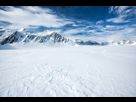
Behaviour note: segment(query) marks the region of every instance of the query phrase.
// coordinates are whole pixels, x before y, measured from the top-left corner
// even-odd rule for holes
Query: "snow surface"
[[[112,46],[82,46],[78,45],[74,46],[50,46],[40,45],[36,47],[34,46],[32,47],[28,45],[21,45],[25,47],[20,47],[14,44],[10,45],[6,44],[0,46],[0,96],[3,97],[5,96],[10,97],[16,96],[19,97],[27,96],[26,97],[32,96],[33,97],[37,96],[44,97],[48,97],[48,96],[52,97],[56,96],[67,97],[79,96],[86,97],[114,97],[118,96],[129,97],[136,97],[136,45]]]

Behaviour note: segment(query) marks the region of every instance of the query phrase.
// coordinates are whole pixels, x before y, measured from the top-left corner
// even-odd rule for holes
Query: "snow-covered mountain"
[[[56,32],[54,32],[50,34],[46,35],[48,34],[44,34],[32,33],[28,31],[26,30],[28,29],[22,28],[18,30],[5,30],[1,29],[0,32],[0,43],[1,45],[9,43],[13,43],[20,42],[24,43],[33,42],[44,43],[48,42],[53,43],[72,43],[80,45],[125,45],[136,44],[136,41],[129,41],[131,40],[125,41],[126,40],[119,41],[115,41],[105,42],[107,41],[99,43],[98,42],[89,40],[90,41],[84,41],[80,39],[76,39],[73,41],[62,36]]]
[[[32,35],[26,35],[24,39],[21,41],[26,42],[32,41],[32,40],[36,42],[43,43],[48,41],[52,43],[58,43],[63,42],[61,43],[66,43],[71,41],[72,43],[72,41],[60,35],[56,32],[54,32],[49,35],[44,35],[46,36],[37,35],[39,36],[35,35],[31,34]]]
[[[0,41],[1,45],[8,43],[12,43],[21,41],[25,36],[23,33],[19,33],[18,31],[8,30],[9,31],[5,31],[4,34],[3,33],[0,37]]]
[[[99,43],[98,42],[89,40],[89,41],[84,42],[83,46],[84,45],[99,45]]]
[[[95,41],[91,41],[91,40],[84,42],[84,41],[80,39],[76,39],[73,41],[77,44],[82,45],[99,45],[99,43]]]
[[[109,45],[128,45],[136,43],[134,42],[136,41],[127,40],[129,41],[123,40],[119,41],[111,41],[110,40]]]
[[[14,30],[6,30],[0,37],[0,41],[1,45],[8,43],[22,42],[26,43],[31,41],[36,42],[43,43],[49,41],[47,42],[56,43],[62,43],[73,42],[73,41],[66,38],[60,35],[56,32],[54,32],[48,35],[38,35],[31,33],[24,28],[22,28],[16,31]]]
[[[136,41],[126,40],[128,41],[124,40],[120,40],[122,41],[110,41],[108,42],[104,41],[106,42],[101,42],[102,45],[131,45],[136,44]]]
[[[46,43],[44,42],[59,43],[70,43],[68,42],[72,43],[71,42],[76,44],[83,45],[95,45],[100,44],[94,41],[90,41],[90,40],[85,42],[80,39],[76,39],[73,41],[62,36],[56,32],[54,32],[50,34],[46,35],[48,34],[43,35],[35,34],[37,33],[32,33],[28,31],[24,28],[22,28],[16,31],[14,30],[6,30],[2,35],[1,33],[0,41],[1,45],[8,43],[22,42],[25,43],[33,41],[33,42]]]

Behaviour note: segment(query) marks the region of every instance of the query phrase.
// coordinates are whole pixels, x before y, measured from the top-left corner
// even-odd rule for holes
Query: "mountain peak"
[[[53,32],[49,35],[54,35],[59,34],[57,32]]]
[[[26,31],[26,29],[24,28],[22,28],[17,31]]]

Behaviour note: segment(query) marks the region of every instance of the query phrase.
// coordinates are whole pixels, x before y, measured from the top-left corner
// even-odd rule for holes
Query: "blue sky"
[[[54,31],[56,31],[57,32],[65,37],[72,39],[72,40],[76,38],[84,40],[88,40],[103,41],[117,40],[118,41],[123,39],[126,40],[136,40],[136,6],[0,6],[0,28],[9,29],[19,29],[23,27],[29,30],[29,31],[38,33],[39,32],[42,34],[48,34]]]

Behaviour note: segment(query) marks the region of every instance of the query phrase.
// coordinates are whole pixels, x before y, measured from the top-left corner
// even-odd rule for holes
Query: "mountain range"
[[[32,42],[44,43],[48,42],[53,43],[74,43],[80,45],[113,45],[120,44],[122,45],[127,44],[131,44],[136,43],[135,41],[129,41],[131,40],[127,41],[123,40],[118,42],[117,41],[105,42],[97,43],[99,42],[89,40],[89,41],[84,42],[84,41],[80,39],[76,39],[73,41],[62,36],[56,32],[54,32],[48,35],[40,35],[32,33],[28,31],[24,28],[22,28],[18,30],[0,30],[0,44],[3,45],[9,43],[9,44],[19,42],[26,43],[30,42],[34,41]]]

